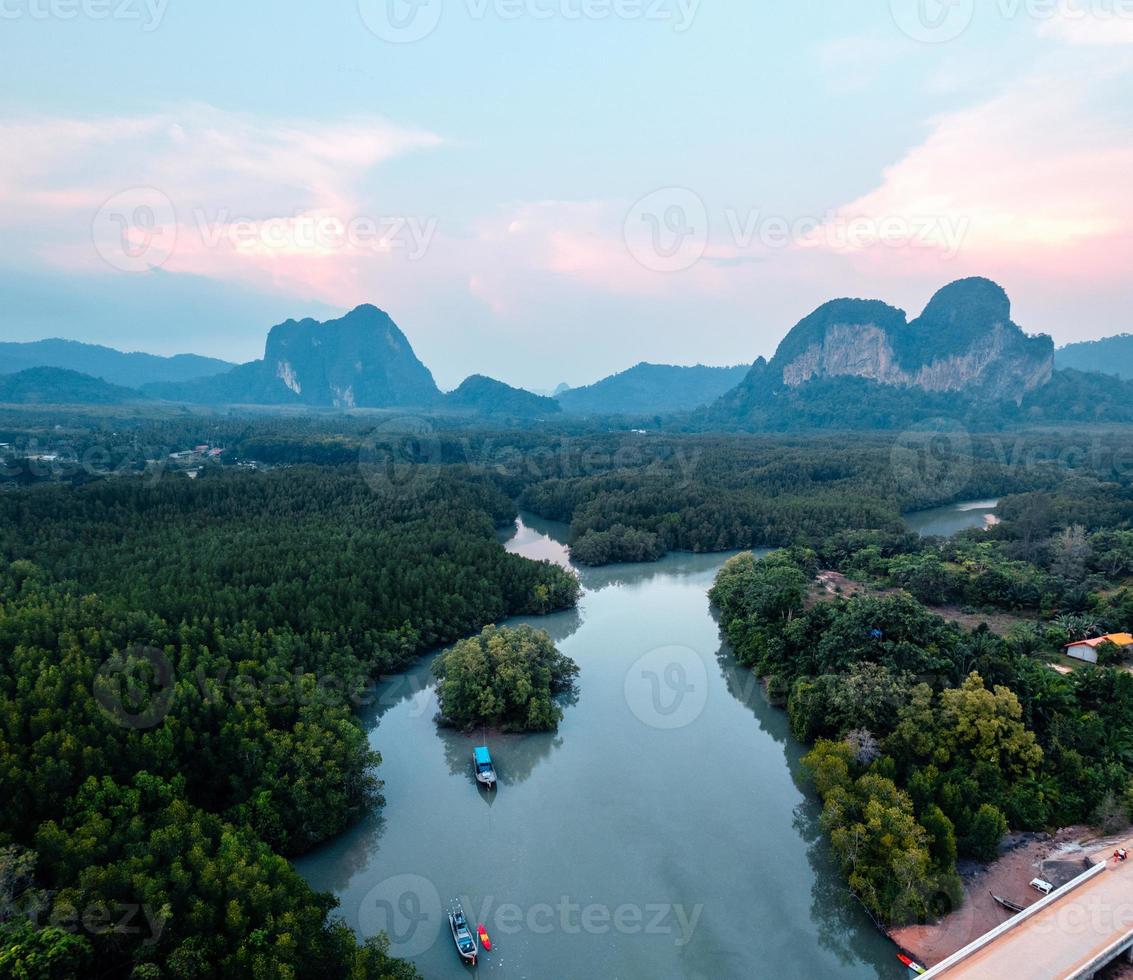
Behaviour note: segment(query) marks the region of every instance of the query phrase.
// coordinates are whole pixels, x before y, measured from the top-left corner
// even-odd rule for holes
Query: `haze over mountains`
[[[1055,356],[1055,363],[1058,368],[1111,375],[1127,380],[1133,379],[1133,334],[1127,333],[1092,341],[1071,344],[1057,350]]]
[[[186,381],[231,370],[235,365],[226,361],[194,354],[182,354],[166,357],[140,352],[123,352],[104,346],[59,339],[47,339],[28,343],[0,342],[0,375],[8,375],[31,368],[48,367],[80,372],[116,385],[135,387],[148,383]]]
[[[788,332],[770,362],[760,358],[751,367],[679,367],[644,363],[585,387],[562,390],[550,398],[477,374],[447,394],[441,391],[403,332],[385,312],[367,303],[330,322],[288,320],[269,330],[263,359],[236,366],[191,355],[169,358],[128,354],[64,341],[0,345],[0,365],[44,360],[50,369],[10,376],[0,390],[3,401],[106,403],[144,398],[201,405],[303,406],[319,410],[406,409],[529,421],[564,415],[636,418],[685,414],[693,428],[752,429],[893,427],[935,415],[1003,420],[1120,420],[1133,415],[1133,385],[1056,368],[1056,354],[1049,336],[1029,336],[1011,318],[1011,302],[1003,289],[988,279],[972,278],[950,283],[934,295],[920,315],[910,321],[904,311],[877,300],[839,299],[823,304]],[[50,361],[65,359],[86,369],[87,378],[59,371]],[[1098,342],[1103,349],[1133,345],[1133,336]],[[1057,355],[1058,366],[1080,353],[1066,349]],[[202,368],[205,374],[186,379],[185,372]],[[130,376],[130,388],[110,381]]]
[[[562,391],[556,397],[564,411],[574,414],[658,414],[692,410],[711,403],[738,384],[750,370],[747,365],[731,367],[709,367],[701,365],[682,367],[642,362],[629,369],[587,386]]]

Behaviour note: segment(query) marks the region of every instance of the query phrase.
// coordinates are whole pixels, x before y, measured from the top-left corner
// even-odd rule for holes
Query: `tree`
[[[1006,687],[998,686],[992,691],[987,690],[979,673],[972,672],[960,688],[944,690],[940,696],[940,721],[937,735],[935,756],[944,762],[982,764],[993,768],[1008,780],[1020,780],[1032,777],[1043,758],[1043,753],[1034,736],[1022,723],[1022,709],[1016,694]]]
[[[976,812],[964,844],[964,850],[981,860],[990,862],[998,856],[999,844],[1009,829],[1006,818],[998,808],[989,803],[983,803]]]
[[[546,632],[526,626],[515,628],[488,626],[477,636],[459,642],[434,661],[433,672],[439,678],[438,693],[441,719],[446,723],[464,729],[485,725],[509,731],[535,731],[555,729],[563,714],[555,698],[571,689],[580,669],[574,661],[557,651]]]
[[[1065,528],[1053,539],[1051,547],[1052,555],[1051,572],[1059,578],[1071,581],[1077,581],[1083,577],[1087,562],[1091,559],[1092,549],[1086,537],[1085,528],[1078,523]]]

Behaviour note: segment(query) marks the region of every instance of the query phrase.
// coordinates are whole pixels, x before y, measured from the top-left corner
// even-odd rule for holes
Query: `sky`
[[[477,372],[534,389],[587,383],[638,362],[737,364],[770,355],[792,325],[824,301],[844,295],[884,299],[915,316],[940,286],[971,274],[992,277],[1010,292],[1016,323],[1063,343],[1133,330],[1133,0],[791,0],[271,0],[0,0],[0,339],[27,340],[58,336],[162,354],[190,351],[240,361],[260,357],[269,326],[292,317],[332,318],[365,301],[389,311],[444,389]]]

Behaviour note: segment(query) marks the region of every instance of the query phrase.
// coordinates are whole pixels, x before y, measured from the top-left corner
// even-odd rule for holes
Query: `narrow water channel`
[[[341,899],[341,916],[364,937],[384,928],[393,938],[392,952],[412,958],[426,977],[645,979],[904,977],[893,948],[848,895],[819,835],[817,806],[799,778],[800,745],[789,737],[785,714],[769,706],[750,672],[738,668],[722,644],[706,593],[726,555],[677,555],[653,563],[581,571],[584,595],[576,610],[527,621],[545,630],[581,667],[578,695],[555,734],[487,738],[499,772],[500,788],[483,792],[473,780],[469,755],[480,739],[437,728],[428,659],[380,687],[364,716],[373,746],[383,754],[386,807],[297,864],[307,881]],[[460,965],[441,910],[457,896],[473,923],[485,922],[495,945],[474,970]],[[525,517],[506,546],[530,557],[568,562],[563,527]]]

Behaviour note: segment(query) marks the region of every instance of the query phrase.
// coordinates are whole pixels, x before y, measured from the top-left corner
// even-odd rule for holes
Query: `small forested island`
[[[433,670],[438,679],[439,718],[442,723],[467,730],[481,725],[509,732],[549,731],[556,728],[564,713],[556,698],[572,690],[579,668],[575,662],[557,650],[546,632],[525,626],[515,628],[488,626],[478,635],[459,642],[434,661]]]

